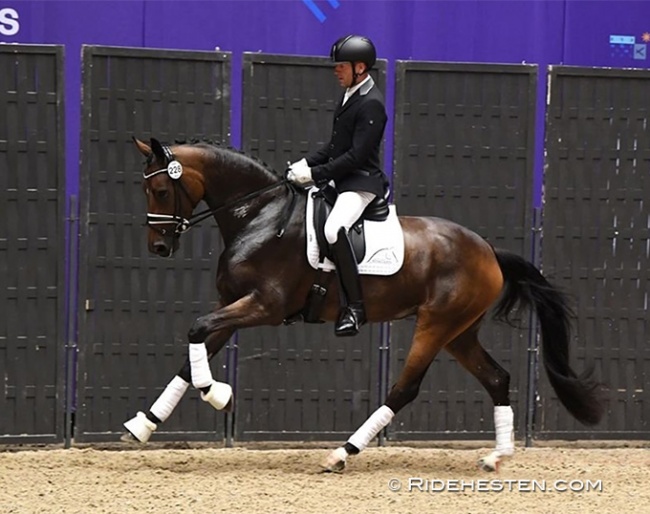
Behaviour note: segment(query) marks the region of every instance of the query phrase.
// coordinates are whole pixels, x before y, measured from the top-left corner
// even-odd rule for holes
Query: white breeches
[[[372,193],[360,191],[349,191],[340,193],[324,226],[324,234],[329,244],[333,244],[337,241],[339,229],[343,226],[347,231],[357,221],[367,206],[376,196]]]

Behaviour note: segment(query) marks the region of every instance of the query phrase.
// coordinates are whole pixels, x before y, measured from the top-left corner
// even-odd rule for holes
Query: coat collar
[[[337,114],[344,112],[349,106],[355,103],[359,100],[361,96],[367,95],[374,85],[373,77],[369,77],[367,81],[356,91],[352,95],[347,101],[345,105],[341,105],[343,98],[345,93],[342,95],[337,108]]]

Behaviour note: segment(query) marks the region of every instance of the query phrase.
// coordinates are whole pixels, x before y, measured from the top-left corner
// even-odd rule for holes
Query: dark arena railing
[[[186,234],[181,250],[171,260],[149,255],[143,225],[146,208],[141,188],[141,162],[130,138],[203,139],[230,144],[232,54],[91,46],[84,47],[79,197],[65,193],[63,47],[0,45],[0,261],[2,268],[0,295],[0,443],[76,443],[118,440],[124,421],[136,411],[146,409],[177,370],[187,350],[186,334],[194,318],[209,311],[217,299],[214,283],[222,239],[211,219]],[[392,168],[393,199],[400,214],[447,217],[476,231],[494,245],[514,252],[542,267],[545,275],[571,295],[576,316],[572,360],[579,371],[594,363],[599,377],[609,386],[608,412],[600,425],[588,429],[570,420],[540,370],[535,318],[517,319],[525,331],[512,331],[490,321],[481,332],[482,342],[510,372],[517,438],[647,439],[650,432],[650,406],[646,385],[650,359],[650,329],[648,325],[650,185],[649,71],[552,66],[545,112],[539,113],[537,66],[397,61],[393,77],[382,59],[373,72],[379,87],[394,84]],[[336,340],[328,324],[242,330],[212,363],[213,375],[235,387],[235,411],[218,414],[191,392],[155,436],[160,441],[186,440],[215,442],[339,440],[354,431],[383,401],[410,341],[411,320],[366,326],[355,340]],[[327,136],[338,88],[325,58],[245,53],[242,57],[242,150],[283,171],[286,163],[316,148]],[[479,383],[445,354],[432,364],[413,407],[403,410],[379,440],[493,439],[492,402]],[[546,131],[543,170],[534,162],[539,131]]]
[[[65,353],[67,344],[65,316],[66,308],[65,240],[66,220],[65,198],[63,46],[32,46],[0,45],[0,312],[0,378],[0,441],[13,442],[17,441],[54,443],[63,440],[65,420],[65,393],[72,385],[66,381]]]

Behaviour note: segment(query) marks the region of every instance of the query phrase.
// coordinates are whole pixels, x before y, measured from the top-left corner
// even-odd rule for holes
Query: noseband
[[[158,232],[164,237],[171,236],[179,236],[191,228],[191,218],[187,219],[179,215],[180,207],[178,188],[191,200],[180,179],[182,172],[182,165],[174,159],[173,155],[167,146],[163,146],[168,162],[167,166],[149,173],[143,173],[143,178],[147,180],[156,175],[162,173],[166,173],[171,177],[174,190],[174,215],[147,212],[146,219],[146,225]],[[172,233],[163,226],[173,223],[176,224]]]
[[[296,187],[285,178],[273,184],[252,192],[216,208],[210,208],[185,218],[179,214],[180,207],[178,187],[191,202],[191,198],[180,180],[183,170],[181,163],[177,161],[168,146],[162,145],[167,162],[167,166],[149,173],[143,173],[143,178],[147,180],[161,173],[167,173],[172,180],[174,191],[174,215],[147,212],[145,224],[165,237],[178,237],[205,219],[216,214],[221,211],[229,209],[239,204],[255,198],[269,191],[282,186],[287,186],[292,196],[291,200],[284,211],[278,231],[277,236],[282,238],[296,202]],[[174,223],[176,224],[173,231],[158,227]]]

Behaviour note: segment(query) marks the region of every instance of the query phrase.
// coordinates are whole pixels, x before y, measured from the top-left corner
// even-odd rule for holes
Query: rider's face
[[[353,77],[352,64],[349,62],[341,62],[336,64],[334,68],[334,72],[339,82],[340,86],[346,88],[351,87],[353,81]]]

